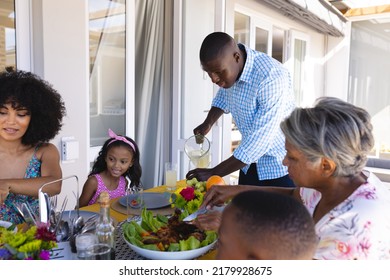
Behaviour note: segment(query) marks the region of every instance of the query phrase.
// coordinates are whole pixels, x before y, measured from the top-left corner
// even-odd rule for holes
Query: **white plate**
[[[141,195],[143,195],[143,199],[144,205],[146,209],[156,209],[166,207],[170,205],[170,194],[166,193],[159,193],[145,192]],[[119,203],[125,207],[126,207],[127,201],[127,196],[124,196],[119,199]],[[136,200],[137,200],[139,194],[133,194],[129,195],[129,201]],[[130,203],[130,207],[135,208],[140,208],[138,207],[133,207]]]
[[[122,237],[128,246],[137,253],[142,256],[148,259],[157,260],[189,260],[194,259],[201,256],[206,253],[213,248],[217,241],[217,240],[210,244],[200,248],[191,250],[170,252],[168,251],[159,251],[144,249],[132,244],[125,238],[122,233]]]
[[[11,222],[0,220],[0,226],[5,228],[9,228],[12,224]],[[16,225],[13,231],[16,232],[17,232],[17,228]]]

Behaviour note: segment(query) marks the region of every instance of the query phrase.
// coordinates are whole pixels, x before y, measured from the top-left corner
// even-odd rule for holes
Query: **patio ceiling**
[[[344,35],[345,24],[348,20],[352,20],[354,17],[390,13],[390,0],[320,0],[316,1],[310,0],[257,0],[276,9],[285,16],[291,19],[302,22],[323,34],[339,37]]]
[[[339,37],[344,35],[345,24],[347,21],[343,14],[326,0],[320,0],[316,1],[310,0],[257,0],[274,8],[287,17],[293,20],[300,21],[321,33]]]
[[[350,19],[353,17],[361,16],[376,15],[381,14],[390,13],[390,0],[327,0],[335,7],[346,17]]]

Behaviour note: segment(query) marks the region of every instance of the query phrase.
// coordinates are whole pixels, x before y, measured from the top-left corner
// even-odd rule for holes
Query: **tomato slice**
[[[137,206],[138,205],[138,201],[136,199],[132,199],[134,200],[131,200],[130,204],[133,206]]]

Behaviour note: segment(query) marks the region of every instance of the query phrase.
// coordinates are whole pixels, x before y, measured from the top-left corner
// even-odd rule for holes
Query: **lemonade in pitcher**
[[[204,154],[204,151],[200,150],[192,150],[194,151],[190,151],[188,157],[189,155],[190,160],[195,167],[198,168],[207,168],[209,165],[211,160],[210,153],[208,152]]]

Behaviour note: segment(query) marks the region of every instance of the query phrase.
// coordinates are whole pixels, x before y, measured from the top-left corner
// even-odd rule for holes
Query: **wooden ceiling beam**
[[[14,29],[15,27],[14,19],[12,18],[7,17],[3,16],[0,16],[0,26]]]
[[[352,17],[361,16],[374,15],[388,13],[390,13],[390,5],[383,5],[379,6],[366,7],[358,8],[354,8],[350,9],[345,13],[344,14],[345,17]]]

